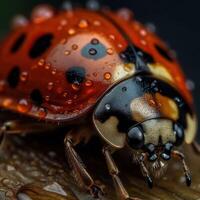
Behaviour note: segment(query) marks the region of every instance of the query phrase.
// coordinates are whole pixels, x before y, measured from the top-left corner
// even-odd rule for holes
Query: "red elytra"
[[[185,79],[179,64],[163,41],[136,20],[129,16],[123,15],[122,11],[117,13],[105,10],[98,12],[81,9],[76,9],[72,11],[62,11],[56,12],[47,7],[45,12],[34,11],[32,19],[29,23],[15,23],[15,28],[5,40],[1,43],[0,52],[0,107],[37,118],[58,122],[68,122],[86,115],[91,110],[102,95],[114,84],[136,73],[133,63],[127,61],[123,56],[127,57],[127,49],[131,42],[144,57],[146,56],[152,60],[151,62],[147,60],[147,64],[151,72],[156,76],[167,81],[181,92],[190,105],[193,104],[191,95],[187,88]],[[131,41],[127,41],[127,36]]]

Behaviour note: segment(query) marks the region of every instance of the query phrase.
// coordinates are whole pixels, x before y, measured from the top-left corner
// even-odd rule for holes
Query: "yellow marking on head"
[[[134,120],[138,122],[142,122],[146,120],[147,119],[159,117],[157,112],[155,108],[148,104],[145,97],[144,96],[136,98],[131,102],[130,107],[132,114],[133,121]]]
[[[159,110],[162,114],[163,117],[169,118],[174,120],[175,122],[178,119],[179,115],[179,111],[176,103],[170,98],[163,96],[159,93],[156,93],[155,97],[156,101],[157,103],[158,101],[158,106]]]
[[[152,73],[156,75],[156,76],[165,80],[167,80],[171,82],[174,82],[174,80],[172,76],[168,70],[163,65],[159,63],[153,63],[155,64],[151,64],[147,65],[149,66]]]
[[[128,77],[134,74],[135,72],[135,65],[131,63],[127,63],[129,64],[117,64],[113,74],[113,81],[118,81]]]
[[[171,99],[167,97],[163,96],[159,93],[154,94],[146,93],[144,96],[136,98],[137,99],[132,100],[131,105],[130,103],[130,108],[132,112],[132,116],[134,120],[138,122],[142,122],[146,120],[146,119],[150,119],[160,117],[160,116],[163,117],[175,120],[177,120],[179,116],[179,113],[178,108],[175,102]]]
[[[97,130],[102,137],[107,143],[116,148],[123,148],[125,144],[126,138],[126,134],[118,131],[118,128],[117,128],[119,121],[116,117],[113,116],[111,117],[103,123],[100,122],[100,121],[93,119],[95,120],[93,120]]]
[[[188,114],[186,115],[187,125],[187,129],[185,131],[185,141],[187,144],[191,144],[192,142],[195,138],[197,131],[197,119],[195,115],[192,119],[192,116]]]

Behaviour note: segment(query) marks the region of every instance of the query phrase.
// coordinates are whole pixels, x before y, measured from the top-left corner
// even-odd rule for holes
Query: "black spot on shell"
[[[16,88],[19,82],[20,78],[20,68],[17,66],[15,66],[10,72],[8,75],[7,80],[8,83],[11,88]]]
[[[168,50],[156,44],[155,47],[156,49],[162,57],[163,57],[167,60],[171,62],[173,62],[173,59],[171,54],[170,56],[170,52],[166,51]]]
[[[51,45],[53,37],[54,37],[53,34],[49,33],[48,33],[44,35],[43,35],[36,40],[33,45],[29,53],[29,56],[34,59],[35,58],[36,58],[42,55]]]
[[[41,93],[39,89],[35,89],[31,92],[30,97],[31,99],[35,105],[40,106],[41,106],[41,105],[43,102],[43,98]]]
[[[11,53],[16,53],[20,48],[23,44],[26,38],[26,34],[24,33],[23,33],[19,36],[18,37],[14,43],[11,48]]]
[[[84,67],[83,67],[76,66],[72,67],[65,73],[67,81],[72,84],[79,84],[83,82],[85,80],[86,72]]]

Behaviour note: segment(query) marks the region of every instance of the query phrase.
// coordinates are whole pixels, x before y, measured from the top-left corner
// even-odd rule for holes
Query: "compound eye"
[[[182,126],[178,124],[174,124],[174,129],[173,127],[176,138],[176,140],[175,145],[178,146],[182,144],[184,140],[184,130]]]
[[[133,149],[141,149],[144,145],[144,136],[143,131],[141,127],[134,127],[130,129],[128,133],[128,139],[127,137],[128,143]]]

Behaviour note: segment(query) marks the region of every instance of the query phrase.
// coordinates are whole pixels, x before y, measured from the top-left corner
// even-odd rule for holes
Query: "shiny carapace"
[[[107,9],[96,10],[96,6],[90,6],[91,9],[76,8],[72,9],[69,4],[65,4],[65,9],[56,10],[50,6],[42,5],[35,8],[32,13],[30,20],[22,16],[17,16],[13,21],[11,33],[1,42],[0,49],[0,107],[32,119],[30,123],[33,132],[39,129],[48,131],[48,127],[70,126],[72,130],[67,134],[64,142],[67,156],[71,167],[79,184],[91,193],[95,198],[103,194],[101,186],[95,182],[86,169],[74,148],[82,140],[88,141],[93,132],[99,135],[104,144],[103,150],[110,173],[113,178],[120,199],[132,199],[124,187],[118,176],[119,171],[112,157],[111,153],[126,147],[132,154],[133,160],[138,163],[150,187],[153,185],[152,177],[160,177],[165,172],[168,162],[171,158],[176,158],[182,162],[187,185],[191,184],[190,172],[184,160],[184,155],[176,149],[184,143],[192,144],[196,133],[196,116],[194,112],[192,96],[186,85],[186,80],[174,54],[163,41],[158,38],[152,30],[138,22],[130,10],[122,9],[114,12]],[[12,132],[22,133],[25,122],[9,121],[4,124],[1,129],[1,134]],[[40,125],[34,126],[40,120]]]

